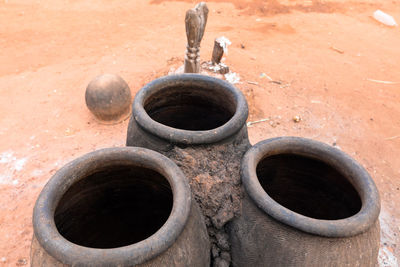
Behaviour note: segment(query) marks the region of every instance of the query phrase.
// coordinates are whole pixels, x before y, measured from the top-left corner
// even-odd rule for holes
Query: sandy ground
[[[269,118],[248,128],[252,143],[271,137],[289,135],[312,138],[338,147],[358,160],[372,175],[380,191],[382,202],[381,222],[382,236],[380,266],[396,266],[400,261],[400,209],[396,209],[400,198],[400,83],[384,84],[373,80],[400,82],[400,28],[390,28],[375,22],[370,15],[377,9],[388,12],[400,22],[400,1],[374,1],[370,0],[350,1],[233,0],[207,2],[210,10],[208,23],[202,45],[202,59],[210,60],[214,38],[223,35],[233,41],[225,61],[240,77],[242,82],[236,85],[245,93],[250,105],[249,122]],[[0,0],[0,266],[29,265],[29,252],[32,233],[31,218],[33,205],[41,189],[57,169],[76,157],[99,148],[125,145],[127,121],[117,125],[109,126],[98,124],[85,106],[84,93],[88,82],[96,75],[107,72],[119,74],[126,80],[134,94],[146,83],[182,64],[186,42],[183,23],[185,11],[194,6],[194,1],[58,0]],[[293,122],[293,116],[300,116],[301,122]]]

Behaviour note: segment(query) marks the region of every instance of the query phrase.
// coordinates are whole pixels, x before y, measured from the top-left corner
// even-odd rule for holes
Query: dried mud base
[[[241,190],[240,169],[240,161],[242,156],[249,146],[247,140],[243,140],[240,144],[236,145],[230,143],[207,146],[201,146],[182,148],[177,147],[165,153],[170,158],[181,168],[188,179],[194,196],[201,209],[204,216],[211,243],[211,253],[212,265],[215,267],[229,267],[231,261],[229,237],[225,228],[226,223],[232,220],[234,217],[239,216],[242,195]]]

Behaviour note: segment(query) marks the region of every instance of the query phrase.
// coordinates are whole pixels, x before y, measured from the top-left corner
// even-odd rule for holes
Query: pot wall
[[[166,266],[188,267],[192,266],[203,267],[210,267],[210,248],[208,236],[206,228],[204,224],[204,219],[196,203],[193,201],[189,218],[183,231],[181,234],[171,247],[157,257],[139,265],[118,265],[121,266],[154,267],[163,266],[168,267]],[[31,253],[31,266],[34,267],[39,266],[56,267],[74,266],[62,263],[47,253],[45,249],[39,243],[34,235],[32,240]],[[91,266],[101,266],[96,263]],[[119,264],[115,261],[115,265]]]
[[[264,211],[260,210],[246,193],[242,202],[241,217],[237,218],[230,224],[229,229],[231,241],[232,258],[233,266],[294,266],[298,267],[302,266],[306,267],[310,266],[350,266],[376,266],[379,248],[379,236],[380,230],[378,221],[366,232],[352,237],[342,238],[331,238],[312,235],[283,224],[267,215]]]

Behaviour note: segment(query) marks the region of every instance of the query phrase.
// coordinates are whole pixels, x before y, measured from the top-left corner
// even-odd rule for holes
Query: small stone
[[[300,122],[301,121],[301,117],[297,115],[293,117],[293,121],[296,123]]]
[[[220,257],[228,262],[231,262],[231,257],[229,252],[223,251],[225,252],[221,252],[221,256]]]
[[[207,227],[211,227],[212,225],[212,223],[209,217],[205,217],[205,223]]]
[[[213,267],[229,267],[229,262],[228,262],[225,260],[221,258],[216,258],[214,262]]]
[[[245,45],[243,44],[241,44],[241,48],[244,49],[245,49]]]
[[[4,263],[8,260],[7,259],[6,257],[2,257],[0,260],[0,261]]]
[[[232,205],[232,203],[229,203],[225,202],[225,204],[222,209],[219,210],[217,214],[213,217],[212,218],[212,222],[215,228],[220,229],[229,221],[234,217],[234,214],[231,207],[228,205]]]
[[[216,240],[217,238],[218,245],[222,250],[229,251],[230,249],[230,245],[228,239],[228,235],[226,233],[222,232],[218,232],[216,235]]]
[[[214,244],[212,244],[211,255],[212,253],[212,258],[214,258],[214,259],[218,257],[220,253],[220,249]]]
[[[16,264],[18,266],[28,265],[27,264],[27,260],[24,258],[20,259],[19,258]]]
[[[208,227],[207,230],[210,236],[215,237],[216,234],[218,230],[212,227]]]
[[[73,136],[75,133],[75,131],[68,127],[68,129],[67,127],[64,133],[65,136]]]
[[[275,128],[281,123],[273,121],[269,121],[270,126],[274,128]]]

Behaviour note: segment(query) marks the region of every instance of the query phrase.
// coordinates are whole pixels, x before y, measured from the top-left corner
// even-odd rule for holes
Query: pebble
[[[27,260],[25,258],[21,258],[20,260],[19,258],[16,265],[18,266],[27,265]]]
[[[300,122],[301,121],[301,117],[297,115],[293,117],[293,121],[296,123]]]

